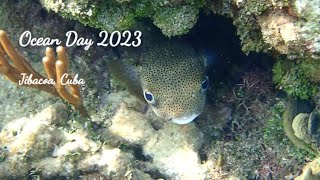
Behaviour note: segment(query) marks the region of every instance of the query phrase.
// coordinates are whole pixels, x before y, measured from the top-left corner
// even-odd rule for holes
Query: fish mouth
[[[183,125],[181,124],[187,124],[193,121],[199,114],[200,113],[194,113],[190,115],[177,118],[173,118],[171,119],[173,123],[179,124]]]

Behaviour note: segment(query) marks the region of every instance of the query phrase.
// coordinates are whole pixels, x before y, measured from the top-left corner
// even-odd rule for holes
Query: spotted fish
[[[136,94],[140,99],[144,99],[150,106],[156,115],[166,120],[170,120],[175,123],[180,124],[186,124],[194,120],[203,110],[206,100],[206,91],[210,82],[204,72],[203,62],[204,56],[200,55],[190,46],[184,43],[165,41],[167,42],[155,43],[146,48],[146,52],[143,53],[141,61],[141,67],[134,70],[137,74],[136,76],[127,64],[119,65],[119,61],[113,61],[113,63],[109,63],[109,68],[112,74],[117,74],[117,76],[126,74],[127,79],[123,80],[131,93]],[[118,64],[118,69],[114,68],[116,63]]]

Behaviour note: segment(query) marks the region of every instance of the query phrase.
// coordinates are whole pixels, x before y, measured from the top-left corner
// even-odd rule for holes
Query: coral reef
[[[288,127],[292,127],[292,121],[295,115],[285,112],[285,104],[282,99],[275,96],[269,72],[258,69],[254,69],[240,75],[224,84],[220,82],[219,86],[210,91],[209,104],[202,115],[193,123],[181,126],[161,120],[137,100],[111,80],[107,68],[107,55],[114,58],[119,57],[112,49],[94,47],[86,51],[79,47],[69,47],[68,52],[71,57],[70,72],[79,72],[80,76],[85,78],[86,84],[80,88],[84,104],[90,113],[91,120],[83,119],[67,105],[45,93],[29,88],[18,88],[0,76],[0,109],[4,109],[0,113],[0,179],[21,178],[40,179],[203,179],[250,179],[267,178],[284,179],[290,177],[301,168],[302,164],[314,157],[304,150],[295,147],[286,136],[285,132]],[[118,30],[137,27],[146,18],[150,18],[161,30],[168,37],[187,33],[194,25],[202,8],[232,18],[242,43],[243,52],[274,50],[296,60],[278,59],[274,69],[274,80],[291,95],[306,99],[314,97],[318,105],[317,95],[319,79],[318,72],[318,43],[316,38],[318,26],[314,26],[318,15],[316,6],[311,6],[318,0],[308,1],[299,0],[291,1],[282,0],[261,2],[252,0],[244,1],[204,1],[200,0],[174,1],[125,0],[107,1],[86,1],[63,1],[40,0],[41,4],[37,1],[24,0],[17,3],[4,0],[0,6],[0,22],[10,35],[13,45],[17,46],[18,36],[27,29],[32,29],[35,37],[56,37],[63,40],[65,31],[73,29],[83,36],[89,37],[97,41],[96,30],[85,27],[75,21],[65,20],[55,14],[42,9],[41,5],[65,17],[77,20],[84,24],[106,30]],[[30,64],[39,73],[43,68],[38,61],[43,47],[21,47],[21,54],[30,60]],[[303,174],[317,174],[315,170],[305,170]],[[283,124],[283,116],[288,123]]]
[[[154,127],[153,121],[162,121],[158,118],[152,121],[146,119],[152,119],[156,118],[151,113],[151,109],[145,116],[137,112],[130,110],[127,105],[123,104],[122,103],[112,119],[112,124],[107,131],[104,132],[104,136],[110,136],[117,140],[122,144],[127,144],[127,146],[137,145],[142,148],[143,155],[153,160],[152,163],[148,161],[142,164],[148,167],[153,167],[153,169],[158,169],[159,172],[166,177],[177,179],[201,179],[207,176],[206,175],[207,167],[201,165],[199,157],[197,153],[202,143],[203,136],[199,130],[194,124],[190,124],[183,126],[178,125],[168,122],[166,122],[160,126],[160,129],[155,130]]]
[[[231,17],[237,29],[238,34],[242,43],[242,49],[244,52],[257,51],[268,51],[272,49],[276,50],[278,53],[287,55],[291,58],[306,58],[319,59],[320,46],[318,34],[319,30],[318,21],[320,13],[319,9],[317,8],[318,0],[309,1],[305,0],[298,0],[290,1],[286,0],[270,1],[254,1],[256,0],[240,1],[236,0],[230,1],[223,1],[214,2],[210,7],[212,11],[218,14]]]
[[[318,90],[319,84],[318,76],[320,46],[319,35],[319,25],[318,21],[320,12],[318,7],[319,1],[296,0],[290,1],[286,0],[268,1],[257,1],[253,0],[241,1],[236,0],[230,1],[223,0],[212,3],[209,7],[214,13],[230,17],[237,29],[237,33],[241,39],[242,49],[245,53],[254,52],[269,52],[273,54],[277,61],[274,70],[274,80],[278,85],[282,89],[289,94],[304,99],[311,99]],[[284,56],[279,58],[280,53]]]
[[[101,177],[118,179],[131,170],[128,165],[132,160],[129,154],[123,152],[117,148],[110,148],[100,142],[95,142],[87,138],[88,134],[84,131],[79,129],[75,132],[59,128],[54,125],[62,123],[65,110],[60,104],[59,106],[48,107],[38,114],[29,118],[21,118],[12,121],[2,128],[0,135],[1,151],[5,156],[5,160],[0,163],[1,178],[19,178],[27,176],[33,176],[37,175],[46,178],[52,178],[60,176],[75,176],[80,170],[89,174],[99,171]],[[38,173],[29,173],[35,169],[39,169]]]
[[[185,6],[169,8],[160,8],[155,14],[153,18],[154,22],[155,25],[160,28],[163,34],[169,37],[172,36],[176,35],[180,35],[188,33],[191,28],[196,24],[198,16],[198,8],[196,7],[185,5]]]
[[[266,52],[272,48],[282,54],[287,54],[289,57],[302,58],[310,57],[314,59],[319,59],[320,47],[319,39],[317,36],[319,30],[318,21],[320,12],[317,6],[318,0],[309,1],[305,0],[296,0],[291,2],[287,0],[269,1],[258,1],[254,0],[242,1],[235,0],[231,1],[222,0],[213,2],[201,0],[181,1],[160,1],[155,2],[147,0],[135,1],[110,1],[106,2],[96,1],[64,1],[66,2],[47,0],[40,0],[41,4],[47,9],[58,13],[64,17],[68,18],[75,19],[86,25],[109,31],[122,30],[136,27],[138,21],[142,18],[150,18],[157,27],[168,37],[185,34],[195,25],[200,10],[210,11],[225,16],[231,17],[239,35],[242,43],[242,50],[247,53],[253,51],[258,52],[262,51]]]
[[[310,81],[313,83],[320,84],[320,75],[319,71],[320,67],[320,61],[311,59],[305,59],[302,61],[301,62],[299,67],[299,69],[300,67],[304,74],[308,79]]]
[[[137,26],[137,20],[143,18],[151,18],[156,26],[159,27],[164,34],[169,37],[179,35],[186,34],[189,30],[196,23],[199,11],[199,8],[203,7],[206,2],[202,0],[180,1],[173,0],[171,1],[153,1],[149,0],[129,1],[114,1],[116,0],[108,1],[66,1],[40,0],[41,4],[48,10],[58,13],[66,18],[75,19],[86,25],[108,31],[125,30],[133,28]]]
[[[33,176],[37,175],[44,178],[54,178],[60,176],[70,177],[89,176],[94,173],[106,178],[120,179],[127,176],[137,179],[141,176],[150,178],[147,172],[151,174],[154,168],[160,173],[162,177],[192,179],[203,179],[206,175],[207,166],[201,165],[197,152],[200,147],[202,136],[197,127],[193,124],[181,126],[166,122],[160,130],[155,131],[148,118],[155,118],[151,111],[144,115],[130,108],[124,104],[120,105],[112,119],[112,125],[108,128],[100,129],[101,139],[97,141],[93,134],[89,134],[87,130],[78,122],[69,123],[72,127],[65,127],[61,126],[66,123],[64,117],[67,112],[64,106],[60,104],[46,108],[41,112],[29,118],[23,118],[12,120],[3,127],[0,133],[1,154],[4,160],[0,164],[0,178],[6,178],[10,177],[18,178],[22,177],[37,169],[39,170],[31,175]],[[136,150],[131,151],[129,148],[135,145],[140,146],[143,150],[140,158],[144,157],[147,161],[141,161],[141,159],[134,164],[135,158],[138,158]],[[132,129],[128,134],[127,129]],[[173,163],[166,163],[170,160]],[[188,167],[188,171],[184,170]],[[129,122],[130,127],[127,127]]]
[[[245,1],[232,0],[234,1],[226,1],[222,0],[213,2],[199,1],[176,1],[150,2],[145,0],[136,2],[130,1],[123,1],[107,2],[101,3],[97,1],[90,5],[87,1],[70,1],[65,2],[41,1],[43,6],[68,18],[76,19],[85,24],[101,29],[110,31],[119,30],[123,30],[137,26],[140,17],[152,18],[154,24],[161,29],[162,33],[169,37],[178,35],[185,34],[192,28],[197,21],[199,10],[209,11],[232,18],[234,24],[241,41],[242,49],[245,53],[254,52],[266,52],[271,51],[286,55],[291,59],[301,60],[297,68],[302,70],[296,76],[289,76],[299,80],[291,88],[284,82],[277,82],[288,94],[306,99],[312,98],[315,89],[312,83],[319,82],[318,73],[319,63],[313,59],[320,59],[320,43],[318,35],[319,30],[318,21],[320,12],[317,6],[318,0],[309,1],[303,0],[287,1],[289,0],[269,1],[262,2],[253,0]],[[287,79],[287,76],[282,74],[281,79]],[[274,76],[280,76],[278,73]]]

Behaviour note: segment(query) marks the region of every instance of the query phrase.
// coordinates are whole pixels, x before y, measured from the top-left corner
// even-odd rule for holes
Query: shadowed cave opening
[[[210,81],[210,88],[207,94],[207,103],[215,104],[217,95],[222,91],[232,91],[236,84],[242,81],[241,79],[244,74],[251,71],[265,71],[271,78],[272,74],[273,59],[270,54],[251,52],[246,55],[241,49],[241,43],[237,33],[237,29],[232,23],[232,19],[223,16],[210,14],[201,14],[196,25],[195,26],[186,37],[193,45],[196,50],[204,52],[206,57],[209,58],[211,64],[207,71],[207,75]],[[200,159],[202,163],[208,160],[208,154],[210,146],[208,146],[212,141],[222,139],[231,140],[234,138],[224,134],[232,134],[230,128],[232,122],[226,122],[222,132],[218,133],[212,133],[212,123],[211,125],[204,122],[195,121],[197,125],[205,135],[204,142],[198,152]]]
[[[207,58],[212,59],[211,65],[209,69],[208,74],[211,84],[214,84],[215,88],[221,84],[228,84],[232,82],[238,81],[240,76],[245,72],[247,72],[255,68],[259,68],[267,71],[271,71],[273,63],[272,57],[265,53],[250,52],[247,56],[241,49],[241,43],[237,33],[236,27],[232,23],[232,19],[220,15],[208,14],[209,15],[201,13],[199,17],[198,22],[188,35],[188,38],[196,49],[203,50]]]

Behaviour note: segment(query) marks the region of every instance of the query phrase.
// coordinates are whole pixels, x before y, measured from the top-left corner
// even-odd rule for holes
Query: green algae
[[[265,1],[261,1],[251,0],[243,3],[239,3],[238,10],[239,11],[235,13],[234,18],[234,24],[237,28],[237,34],[238,34],[241,41],[242,47],[243,52],[247,53],[252,51],[255,52],[265,51],[267,48],[267,46],[264,41],[262,37],[260,26],[258,24],[257,19],[256,17],[260,15],[265,11],[271,6],[269,2]]]
[[[301,143],[296,139],[294,135],[290,129],[294,116],[292,111],[294,110],[292,107],[293,104],[286,104],[283,100],[279,100],[271,109],[271,116],[266,122],[263,129],[263,135],[265,146],[273,148],[276,153],[282,154],[282,150],[285,149],[287,150],[289,156],[297,158],[298,162],[303,162],[306,157],[314,157],[316,153],[308,145]],[[294,140],[290,142],[289,139]],[[279,156],[285,156],[281,155]]]
[[[298,62],[294,62],[293,60],[287,60],[279,58],[275,64],[273,68],[273,81],[277,84],[278,88],[282,89],[291,96],[295,97],[299,97],[301,99],[309,99],[314,97],[318,91],[318,87],[317,84],[310,82],[310,81],[305,74],[305,73]]]
[[[320,61],[308,58],[309,59],[302,60],[300,64],[300,67],[303,72],[308,79],[312,82],[315,83],[320,83],[320,70],[319,72],[320,66]]]
[[[154,24],[161,29],[162,33],[167,36],[170,37],[174,35],[179,35],[188,33],[189,29],[191,29],[197,21],[198,15],[198,9],[193,7],[194,6],[181,6],[183,7],[173,8],[164,8],[157,12],[154,16]]]
[[[193,27],[197,20],[199,9],[204,6],[205,2],[204,0],[189,0],[184,2],[176,1],[154,1],[148,0],[126,1],[90,1],[82,0],[74,1],[58,2],[51,0],[41,0],[42,5],[48,10],[58,13],[65,18],[77,20],[86,25],[111,32],[117,30],[121,31],[131,29],[137,27],[137,19],[144,18],[148,18],[152,19],[155,25],[168,37],[185,34]]]

